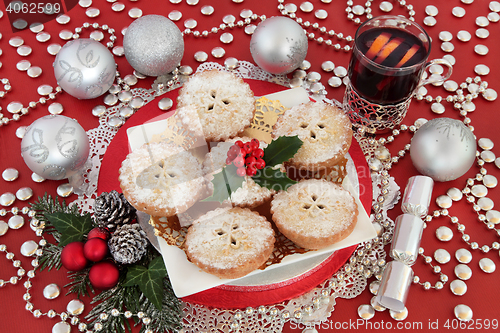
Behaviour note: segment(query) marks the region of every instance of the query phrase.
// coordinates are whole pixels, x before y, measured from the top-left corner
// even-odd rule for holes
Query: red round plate
[[[348,259],[357,246],[347,248],[336,251],[311,268],[284,281],[270,283],[247,285],[224,285],[200,292],[183,298],[183,301],[219,308],[236,308],[255,307],[261,305],[275,304],[298,296],[312,289],[333,275]],[[153,119],[157,120],[161,118],[170,116],[173,112],[166,112],[159,110],[156,100],[149,103],[129,119],[123,127],[119,129],[109,146],[101,163],[98,185],[98,194],[120,189],[118,178],[118,170],[129,152],[126,130],[131,127],[140,125]],[[356,167],[360,188],[360,199],[366,211],[370,211],[372,196],[372,186],[370,174],[365,158],[358,143],[354,139],[349,152]],[[250,85],[256,97],[284,90],[287,88],[271,83],[254,80],[244,80]],[[178,91],[174,90],[161,96],[161,98],[168,97],[174,101],[173,111],[175,107]]]

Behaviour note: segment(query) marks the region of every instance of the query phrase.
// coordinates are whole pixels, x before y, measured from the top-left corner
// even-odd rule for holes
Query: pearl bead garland
[[[323,35],[330,37],[335,37],[340,40],[344,40],[344,41],[349,43],[353,41],[353,37],[349,35],[344,37],[344,34],[340,32],[336,32],[333,30],[329,30],[325,27],[318,24],[320,23],[312,23],[308,21],[304,21],[302,18],[298,18],[294,12],[288,12],[283,4],[285,0],[278,0],[278,9],[284,17],[286,16],[294,20],[305,29],[311,28]],[[342,47],[339,43],[335,43],[330,39],[326,39],[321,36],[317,38],[315,33],[307,33],[307,29],[305,31],[307,35],[310,40],[315,40],[319,44],[324,44],[328,46],[332,46],[335,50],[339,51],[342,50],[346,52],[350,51],[352,47],[350,45],[346,45]]]
[[[12,117],[13,118],[8,118],[2,113],[0,113],[0,127],[7,125],[13,121],[16,122],[20,120],[22,116],[27,115],[31,109],[35,109],[39,104],[46,104],[50,100],[54,100],[58,94],[62,91],[61,87],[57,86],[54,93],[49,93],[47,97],[41,96],[38,101],[32,101],[28,103],[28,106],[24,106],[18,102],[11,102],[7,107],[8,111],[9,107],[15,103],[19,103],[19,108],[16,108]],[[6,96],[8,92],[10,92],[12,88],[10,82],[7,78],[2,78],[0,81],[4,86],[5,91],[0,91],[0,99]],[[0,112],[2,109],[0,106]]]

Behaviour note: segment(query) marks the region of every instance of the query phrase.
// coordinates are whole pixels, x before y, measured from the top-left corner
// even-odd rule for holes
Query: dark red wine
[[[352,56],[349,67],[349,76],[353,87],[359,94],[371,102],[379,104],[394,104],[411,96],[419,81],[424,67],[423,63],[428,53],[426,46],[415,36],[401,29],[384,27],[370,29],[360,34],[356,40],[356,46],[359,51],[355,51]],[[365,55],[372,63],[363,58],[361,54]]]

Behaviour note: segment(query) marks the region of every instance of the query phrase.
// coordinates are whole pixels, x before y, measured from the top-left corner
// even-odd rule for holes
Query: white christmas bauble
[[[88,137],[85,131],[77,121],[68,117],[60,115],[48,115],[34,121],[28,128],[21,142],[21,154],[25,162],[31,171],[46,179],[57,180],[67,178],[77,173],[85,164],[89,156],[90,146]]]
[[[116,74],[116,64],[112,53],[102,44],[92,39],[80,38],[66,43],[59,51],[53,64],[55,77],[59,86],[66,92],[75,97],[81,99],[91,99],[100,96],[107,92],[112,85]]]
[[[474,162],[476,153],[476,144],[474,136],[470,129],[466,126],[461,121],[449,118],[437,118],[427,122],[417,130],[411,142],[410,153],[413,164],[418,171],[422,174],[430,177],[437,181],[445,182],[459,178],[467,172]]]
[[[172,21],[165,17],[160,15],[146,15],[134,21],[127,29],[124,37],[123,44],[125,56],[130,65],[137,71],[143,74],[151,76],[158,76],[167,74],[173,71],[179,64],[183,56],[184,50],[184,43],[182,34],[178,27]]]
[[[260,23],[257,27],[252,36],[250,44],[250,50],[253,58],[257,65],[266,71],[275,74],[287,74],[299,67],[306,57],[308,48],[308,39],[303,29],[298,23],[291,19],[286,17],[271,17]]]

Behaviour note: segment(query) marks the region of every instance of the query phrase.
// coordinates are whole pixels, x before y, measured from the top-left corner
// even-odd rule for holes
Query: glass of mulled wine
[[[407,112],[414,93],[422,86],[429,83],[434,84],[442,82],[449,78],[452,72],[452,65],[444,59],[435,59],[427,62],[431,49],[431,43],[430,38],[423,28],[417,24],[403,17],[386,15],[372,18],[361,25],[356,32],[353,49],[349,65],[348,74],[349,80],[344,98],[344,108],[351,120],[361,131],[369,133],[381,133],[389,131],[401,123]],[[442,65],[449,68],[444,76],[434,74],[424,79],[424,72],[432,65]]]

